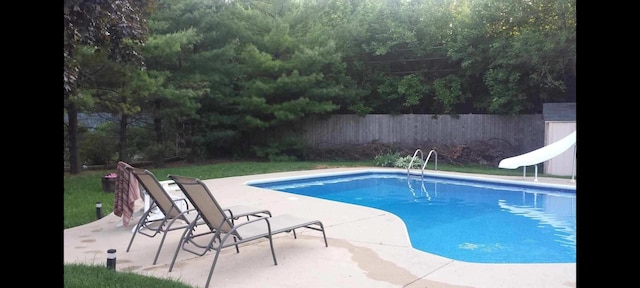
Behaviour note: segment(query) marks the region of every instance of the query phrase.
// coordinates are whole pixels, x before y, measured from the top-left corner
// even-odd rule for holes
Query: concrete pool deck
[[[361,167],[357,168],[335,168],[210,179],[205,181],[223,207],[241,204],[269,209],[273,215],[292,214],[302,217],[321,220],[325,227],[328,244],[325,248],[321,232],[305,229],[297,229],[298,240],[290,233],[283,233],[274,237],[274,246],[278,265],[273,264],[268,241],[254,241],[240,247],[240,254],[233,249],[225,249],[220,255],[209,287],[403,287],[416,288],[475,287],[479,288],[512,287],[577,287],[576,263],[548,264],[480,264],[453,260],[417,250],[411,247],[407,231],[402,221],[394,215],[382,210],[254,187],[244,185],[249,181],[364,170],[390,170],[386,168]],[[214,252],[199,256],[181,250],[172,273],[167,271],[182,232],[176,231],[168,233],[156,265],[151,265],[162,235],[152,238],[137,234],[129,252],[125,252],[138,217],[126,227],[116,227],[121,218],[112,213],[92,223],[64,230],[64,262],[106,265],[107,249],[116,249],[116,271],[127,271],[149,276],[178,280],[194,287],[204,287],[213,260]],[[512,180],[532,183],[534,178],[454,173],[428,170],[432,173]],[[568,179],[538,177],[537,182],[571,186],[577,185]],[[143,206],[142,200],[137,200],[135,212]]]

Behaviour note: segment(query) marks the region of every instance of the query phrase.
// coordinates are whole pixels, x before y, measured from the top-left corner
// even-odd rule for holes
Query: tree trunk
[[[162,145],[163,140],[162,125],[162,120],[159,118],[154,118],[154,129],[156,137],[156,142],[158,145]]]
[[[123,113],[121,117],[119,131],[118,130],[119,140],[118,145],[119,149],[118,154],[119,152],[119,158],[121,161],[128,162],[129,160],[126,152],[127,142],[127,136],[128,116]]]
[[[155,163],[158,167],[164,167],[164,160],[166,156],[164,150],[163,140],[164,136],[162,130],[162,121],[161,119],[157,117],[153,119],[154,123],[154,129],[156,146],[155,153],[158,153],[153,159]]]
[[[67,109],[69,126],[68,127],[69,156],[70,168],[70,174],[76,174],[80,173],[79,154],[78,141],[77,137],[78,133],[78,113],[76,105],[70,101],[68,102]]]

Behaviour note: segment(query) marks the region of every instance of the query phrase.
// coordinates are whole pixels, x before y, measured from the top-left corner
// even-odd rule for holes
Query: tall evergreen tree
[[[78,127],[77,117],[83,97],[79,92],[77,85],[82,72],[76,61],[76,53],[78,48],[83,45],[97,46],[109,51],[109,56],[113,61],[137,63],[142,66],[142,60],[136,49],[138,44],[143,42],[146,34],[145,15],[153,9],[154,0],[134,0],[120,1],[98,0],[64,0],[64,70],[63,74],[64,94],[64,105],[68,120],[67,135],[68,133],[70,173],[75,174],[80,173],[80,167],[78,153],[78,141],[77,137]]]

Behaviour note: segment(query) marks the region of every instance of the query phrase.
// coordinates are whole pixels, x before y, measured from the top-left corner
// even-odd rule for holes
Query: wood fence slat
[[[525,153],[544,146],[544,122],[542,114],[529,114],[516,116],[481,114],[469,114],[461,115],[457,118],[449,115],[416,114],[396,115],[373,114],[364,116],[341,114],[332,116],[326,119],[307,119],[303,124],[302,140],[305,146],[319,148],[336,148],[347,145],[362,145],[374,142],[406,146],[434,145],[438,146],[447,145],[463,145],[472,143],[476,141],[505,141],[511,144],[517,153]],[[431,147],[416,147],[424,149],[431,149]]]

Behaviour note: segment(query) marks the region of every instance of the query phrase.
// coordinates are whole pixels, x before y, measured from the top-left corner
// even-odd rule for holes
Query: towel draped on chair
[[[140,187],[138,181],[132,173],[125,168],[133,166],[119,160],[117,166],[117,179],[115,184],[114,199],[114,215],[122,217],[122,222],[124,226],[128,226],[133,214],[134,206],[136,200],[139,199],[140,191]]]

